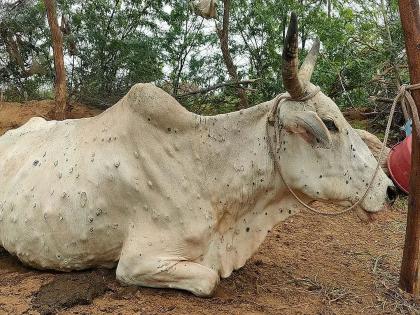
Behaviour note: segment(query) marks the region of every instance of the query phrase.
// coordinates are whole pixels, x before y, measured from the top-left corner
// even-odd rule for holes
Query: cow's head
[[[345,119],[334,101],[321,92],[316,93],[313,97],[305,101],[294,101],[304,98],[318,88],[310,82],[320,43],[316,41],[299,70],[298,67],[298,43],[297,20],[296,15],[292,13],[283,52],[283,60],[282,73],[284,85],[292,99],[281,103],[276,114],[278,119],[280,131],[279,136],[280,145],[277,155],[280,159],[282,176],[294,190],[314,200],[330,200],[338,204],[348,205],[361,198],[373,176],[376,168],[377,162],[368,148],[357,133]],[[361,206],[366,212],[377,212],[396,198],[396,188],[380,168],[370,189]]]

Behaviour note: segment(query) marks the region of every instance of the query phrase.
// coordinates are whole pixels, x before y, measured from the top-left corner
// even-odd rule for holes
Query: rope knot
[[[320,87],[316,86],[313,90],[306,94],[304,96],[297,99],[292,98],[289,93],[285,92],[277,95],[274,100],[274,105],[267,119],[268,124],[272,125],[273,127],[276,121],[276,115],[280,103],[285,100],[290,100],[299,102],[303,102],[312,98],[319,92],[320,92]]]

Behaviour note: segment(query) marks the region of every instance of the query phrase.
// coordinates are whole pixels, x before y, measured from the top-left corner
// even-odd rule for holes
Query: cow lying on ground
[[[278,123],[269,128],[277,128],[279,138],[274,155],[270,153],[267,120],[274,105],[274,100],[237,112],[209,117],[199,116],[187,111],[170,95],[150,84],[138,84],[133,87],[126,96],[111,108],[94,118],[48,122],[41,118],[33,118],[27,124],[0,137],[0,244],[23,262],[36,268],[68,271],[97,267],[116,267],[117,278],[124,283],[147,286],[184,289],[200,296],[212,295],[220,277],[227,277],[236,269],[240,268],[257,249],[271,228],[297,211],[296,202],[284,184],[282,178],[307,202],[314,200],[329,200],[344,205],[355,202],[363,193],[374,172],[377,162],[359,136],[346,121],[333,101],[321,92],[306,101],[285,100],[274,113]],[[300,99],[316,88],[309,81],[317,54],[317,44],[311,51],[298,74],[296,17],[292,17],[284,52],[283,75],[285,86],[293,99]],[[380,211],[394,197],[394,187],[381,169],[361,207],[368,212]],[[275,170],[275,159],[281,164],[282,177]]]

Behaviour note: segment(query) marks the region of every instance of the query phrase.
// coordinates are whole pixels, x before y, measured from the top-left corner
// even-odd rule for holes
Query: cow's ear
[[[321,147],[326,148],[331,148],[331,137],[330,133],[320,118],[315,112],[311,111],[288,111],[282,118],[282,122],[283,126],[288,132],[297,134],[303,138],[311,144],[315,144]]]

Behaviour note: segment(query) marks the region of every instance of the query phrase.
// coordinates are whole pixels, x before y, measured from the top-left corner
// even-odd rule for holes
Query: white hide
[[[272,227],[297,211],[294,201],[274,170],[273,160],[267,150],[266,121],[274,102],[270,101],[242,111],[209,117],[196,115],[186,110],[164,91],[150,84],[137,84],[114,106],[96,117],[56,122],[35,117],[19,129],[9,131],[0,138],[0,244],[26,264],[42,269],[73,270],[100,266],[109,267],[117,265],[117,278],[126,283],[155,287],[181,288],[202,296],[211,295],[221,277],[228,277],[232,271],[241,267],[256,250]],[[315,199],[352,200],[363,178],[368,179],[375,163],[367,147],[347,123],[334,103],[320,92],[307,106],[320,115],[333,115],[341,129],[340,135],[331,135],[334,149],[315,148],[298,135],[282,130],[282,147],[287,149],[279,152],[286,180],[309,201]],[[370,197],[373,201],[364,203],[365,210],[376,212],[385,199],[383,191],[390,182],[381,171]],[[288,101],[280,107],[281,111],[302,104]],[[347,177],[354,176],[350,184],[345,184],[344,171]],[[350,147],[351,143],[359,149],[355,154]],[[339,148],[343,140],[346,149]]]
[[[369,149],[377,160],[379,159],[381,150],[382,148],[382,142],[379,138],[365,130],[359,129],[355,129],[355,130],[364,142],[365,142]],[[387,158],[391,150],[389,147],[385,147],[382,158],[381,162],[381,166],[385,174],[389,175],[389,171],[387,163]]]

